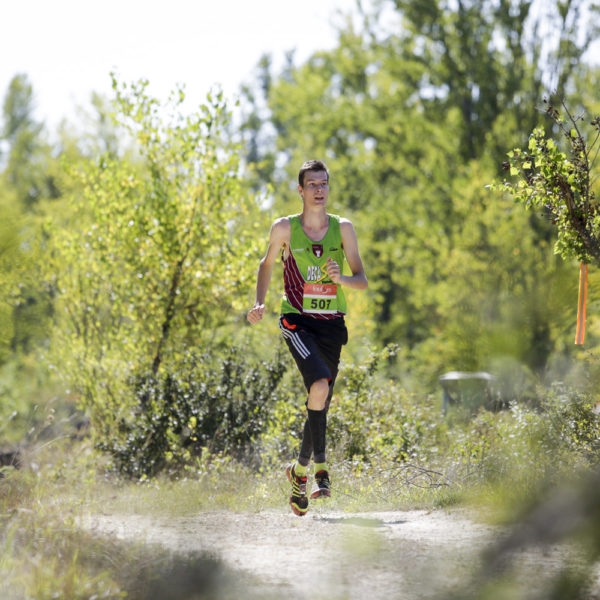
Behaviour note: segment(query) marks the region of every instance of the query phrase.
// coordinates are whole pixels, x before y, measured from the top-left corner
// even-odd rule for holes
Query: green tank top
[[[329,319],[341,317],[346,313],[346,302],[342,286],[334,284],[327,275],[325,268],[328,256],[337,262],[342,272],[345,258],[342,243],[339,216],[329,215],[329,227],[322,240],[314,241],[305,234],[301,224],[299,215],[289,216],[291,229],[289,255],[284,262],[284,295],[282,299],[281,310],[282,314],[289,313],[305,314],[314,318]]]

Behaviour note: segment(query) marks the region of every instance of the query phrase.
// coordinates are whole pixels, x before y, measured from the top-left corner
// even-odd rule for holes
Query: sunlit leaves
[[[534,129],[529,138],[527,149],[515,149],[508,153],[509,161],[504,165],[513,179],[506,179],[495,187],[509,193],[526,207],[543,210],[557,230],[556,252],[564,258],[574,258],[585,263],[600,262],[600,223],[598,217],[598,206],[594,184],[598,143],[600,139],[600,127],[597,117],[586,124],[582,117],[573,117],[563,103],[563,108],[567,115],[566,119],[550,104],[546,110],[561,134],[559,143],[541,127]],[[561,149],[564,144],[566,151]]]
[[[253,238],[256,204],[238,177],[238,154],[224,132],[229,116],[222,94],[211,95],[195,115],[183,115],[184,91],[178,90],[164,106],[147,94],[147,81],[123,85],[114,80],[117,120],[135,140],[138,159],[132,160],[105,155],[96,160],[70,166],[70,175],[80,183],[72,198],[72,218],[68,226],[56,230],[53,255],[60,314],[55,347],[64,367],[78,383],[91,402],[114,403],[115,410],[125,407],[119,393],[120,386],[139,370],[157,372],[164,363],[177,363],[191,346],[209,346],[218,340],[218,332],[236,319],[241,302],[246,303],[258,252]]]

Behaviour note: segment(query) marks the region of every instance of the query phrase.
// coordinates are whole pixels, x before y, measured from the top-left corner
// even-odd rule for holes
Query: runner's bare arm
[[[272,224],[270,234],[268,247],[265,255],[260,261],[257,275],[256,296],[254,305],[248,313],[247,318],[250,323],[254,324],[261,320],[265,310],[264,304],[268,288],[270,283],[275,262],[280,250],[289,247],[291,231],[290,223],[288,217],[284,217],[277,220]]]
[[[352,274],[351,276],[346,276],[342,275],[339,265],[333,259],[328,258],[326,270],[330,278],[334,283],[343,285],[350,288],[362,290],[368,288],[368,282],[358,248],[358,244],[356,234],[352,224],[349,220],[341,218],[340,221],[340,229],[345,256]]]

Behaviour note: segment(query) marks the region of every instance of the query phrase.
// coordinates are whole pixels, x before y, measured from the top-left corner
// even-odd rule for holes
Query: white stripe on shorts
[[[292,344],[302,359],[306,359],[310,354],[309,350],[296,332],[292,332],[287,329],[280,323],[280,328],[284,337],[286,337]]]

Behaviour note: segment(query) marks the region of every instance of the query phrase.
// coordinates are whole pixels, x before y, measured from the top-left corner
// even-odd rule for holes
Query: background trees
[[[117,119],[133,141],[134,154],[128,157],[108,153],[70,165],[76,185],[70,196],[70,220],[53,225],[49,277],[56,295],[57,323],[53,343],[55,364],[74,381],[106,444],[117,428],[124,429],[139,409],[153,421],[167,399],[157,388],[145,384],[147,377],[158,378],[180,371],[190,361],[189,352],[211,354],[223,343],[232,344],[234,329],[241,321],[257,258],[255,231],[263,220],[248,216],[259,208],[239,177],[236,149],[222,134],[229,115],[221,96],[210,97],[197,113],[186,117],[181,110],[185,94],[176,91],[166,107],[146,93],[147,81],[125,86],[114,80]],[[145,394],[135,394],[140,385],[146,389]]]
[[[281,72],[274,74],[268,55],[259,61],[254,82],[243,87],[243,123],[230,122],[224,99],[213,95],[195,115],[182,114],[183,93],[176,90],[167,107],[148,95],[145,81],[126,86],[115,81],[113,103],[94,97],[90,131],[64,126],[55,145],[49,143],[43,127],[33,116],[33,88],[23,74],[14,78],[4,101],[1,194],[4,216],[0,233],[3,338],[0,359],[10,363],[15,356],[43,352],[57,371],[75,380],[88,408],[99,400],[113,416],[139,405],[136,378],[170,376],[198,349],[222,362],[222,348],[238,341],[260,360],[273,356],[274,321],[245,339],[244,314],[251,301],[257,259],[266,246],[270,218],[299,211],[295,183],[298,167],[308,156],[322,157],[332,171],[331,209],[354,220],[371,285],[368,294],[350,294],[352,340],[347,353],[350,360],[365,357],[367,347],[400,346],[388,373],[416,391],[436,391],[438,374],[451,369],[487,370],[506,375],[505,381],[551,381],[567,375],[575,320],[577,270],[554,255],[552,225],[545,214],[523,211],[510,198],[485,187],[501,174],[507,149],[524,144],[531,129],[549,121],[541,108],[545,91],[556,91],[580,109],[594,103],[599,71],[583,59],[596,35],[589,6],[580,0],[539,6],[526,0],[381,2],[340,29],[337,46],[296,65],[291,54]],[[280,290],[272,286],[268,305],[275,314]]]
[[[380,13],[366,15],[361,27],[350,25],[340,33],[337,49],[316,54],[307,63],[287,68],[279,77],[270,75],[265,98],[276,133],[274,144],[267,149],[280,158],[270,163],[287,165],[286,171],[274,169],[276,212],[294,212],[295,199],[287,184],[304,155],[322,156],[332,169],[332,209],[355,218],[371,281],[372,299],[367,309],[377,341],[401,343],[399,362],[420,379],[432,382],[444,368],[492,369],[497,361],[507,359],[541,376],[554,357],[568,351],[564,341],[574,309],[568,298],[575,295],[576,276],[553,255],[551,226],[541,214],[524,214],[509,200],[484,188],[498,175],[512,140],[523,139],[532,128],[543,121],[542,98],[549,89],[565,96],[583,97],[581,76],[595,72],[580,60],[598,32],[584,23],[587,5],[579,1],[542,7],[529,2],[397,2],[380,4]],[[246,126],[257,128],[256,119]]]
[[[47,346],[53,309],[51,292],[41,275],[41,267],[45,259],[42,225],[45,214],[59,204],[58,163],[47,140],[44,126],[34,118],[34,95],[32,85],[23,73],[13,78],[3,97],[0,132],[0,332],[0,394],[3,400],[0,404],[0,418],[11,418],[10,427],[3,428],[8,439],[18,439],[31,428],[31,422],[45,419],[41,412],[35,415],[35,400],[41,401],[51,392],[37,366],[38,352]]]

